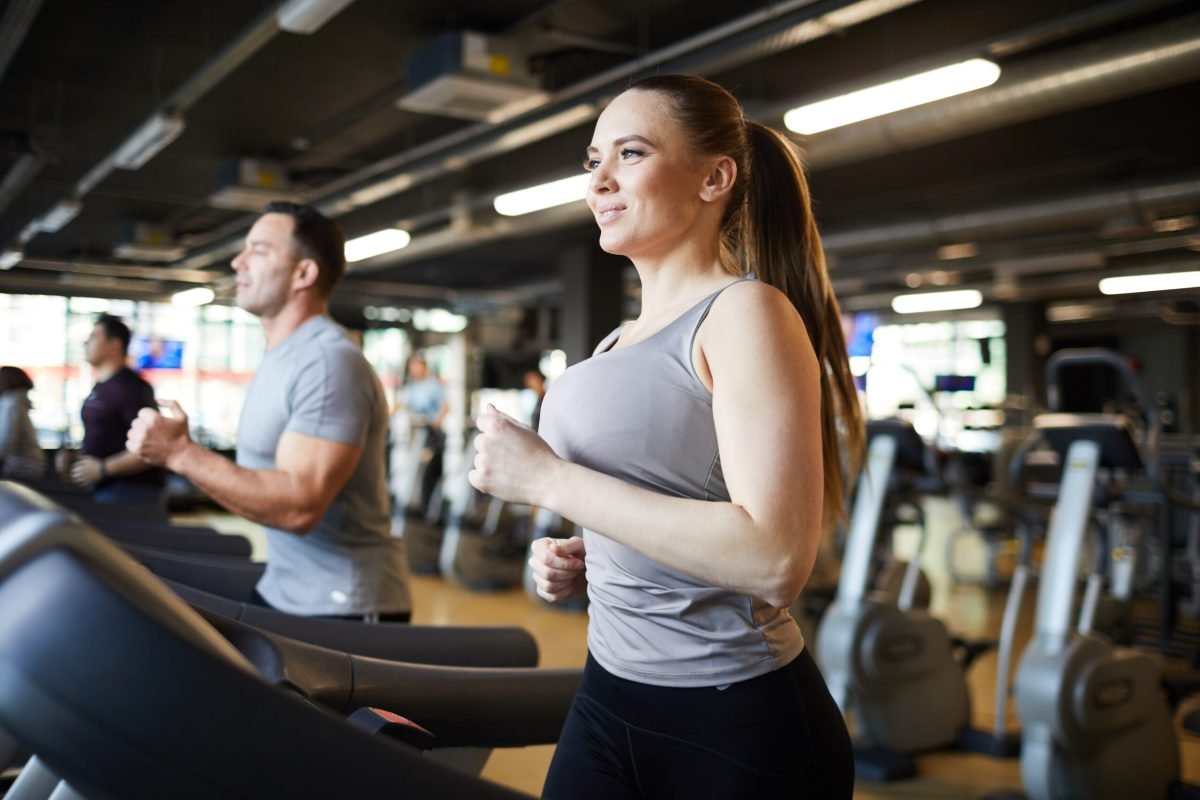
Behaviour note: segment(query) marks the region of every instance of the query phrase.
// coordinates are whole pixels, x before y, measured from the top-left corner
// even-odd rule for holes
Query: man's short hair
[[[326,217],[311,206],[281,201],[268,204],[264,213],[284,214],[292,218],[294,223],[292,239],[297,259],[310,258],[318,265],[317,290],[323,298],[327,298],[345,271],[345,236],[337,222]]]
[[[106,338],[110,339],[117,338],[121,341],[122,353],[127,354],[131,339],[131,330],[121,319],[115,316],[107,314],[100,314],[96,320],[96,325],[102,326]]]

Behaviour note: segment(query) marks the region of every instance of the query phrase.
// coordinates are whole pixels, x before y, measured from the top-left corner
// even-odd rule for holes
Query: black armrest
[[[209,528],[191,527],[186,528],[152,523],[130,523],[113,520],[98,520],[93,523],[97,529],[118,543],[187,554],[226,556],[247,559],[251,556],[252,548],[249,540],[242,536],[232,535],[222,535]]]
[[[238,558],[208,555],[185,555],[127,544],[121,544],[122,549],[161,579],[168,579],[242,603],[252,597],[265,569],[265,565]]]
[[[344,714],[366,707],[377,707],[400,714],[434,733],[436,747],[508,747],[555,743],[583,673],[579,670],[505,669],[447,667],[368,658],[311,645],[249,626],[209,611],[199,610],[200,615],[229,641],[268,681],[297,690],[313,701]]]
[[[427,664],[471,667],[535,667],[539,661],[536,641],[526,630],[513,626],[470,627],[426,626],[387,623],[370,625],[359,622],[302,617],[259,606],[234,601],[166,579],[165,584],[196,609],[204,609],[267,631],[312,644],[362,656]]]

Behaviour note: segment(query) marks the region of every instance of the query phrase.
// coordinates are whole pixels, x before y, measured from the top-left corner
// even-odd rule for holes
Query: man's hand
[[[92,456],[80,455],[70,466],[69,479],[72,483],[89,488],[94,486],[102,480],[104,475],[102,460]]]
[[[182,455],[192,443],[189,431],[188,417],[175,400],[162,405],[170,410],[172,416],[166,417],[151,408],[143,408],[133,422],[128,433],[126,446],[128,450],[149,463],[173,469],[171,461]]]

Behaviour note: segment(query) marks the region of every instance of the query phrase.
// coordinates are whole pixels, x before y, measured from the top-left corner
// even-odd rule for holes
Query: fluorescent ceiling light
[[[1200,271],[1181,272],[1115,277],[1102,279],[1099,283],[1099,291],[1106,295],[1111,295],[1199,288],[1200,284]]]
[[[311,34],[319,29],[334,16],[350,4],[354,0],[290,0],[276,11],[277,22],[280,28],[289,32],[301,34]]]
[[[956,310],[974,308],[980,306],[982,302],[982,294],[976,290],[957,290],[953,291],[919,293],[900,295],[896,296],[892,301],[892,308],[895,312],[904,314]]]
[[[211,288],[205,287],[197,287],[178,292],[172,295],[171,300],[172,305],[181,306],[200,306],[210,304],[215,298],[215,293]]]
[[[809,135],[989,86],[999,78],[1000,68],[995,63],[982,59],[971,59],[799,107],[786,113],[784,119],[786,127],[793,132]]]
[[[6,270],[10,269],[19,263],[24,257],[23,251],[18,249],[6,249],[0,253],[0,270]]]
[[[61,201],[38,220],[38,226],[41,232],[52,233],[57,232],[75,218],[81,210],[82,204],[78,199],[67,199]]]
[[[464,330],[468,323],[468,318],[438,307],[428,309],[415,309],[412,313],[413,326],[418,329],[446,333],[455,333]]]
[[[495,210],[500,214],[506,216],[517,216],[584,199],[590,178],[590,174],[585,173],[497,196],[493,203]]]
[[[392,228],[379,231],[349,240],[345,244],[345,257],[348,262],[355,262],[404,248],[411,240],[410,234],[404,230]]]
[[[174,141],[184,131],[185,123],[182,117],[157,113],[152,116],[118,148],[113,158],[113,164],[118,168],[128,170],[137,170]]]

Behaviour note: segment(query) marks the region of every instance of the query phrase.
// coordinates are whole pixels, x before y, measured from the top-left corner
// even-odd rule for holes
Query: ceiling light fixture
[[[38,219],[38,228],[41,232],[54,233],[60,230],[77,216],[83,207],[78,199],[71,199],[64,199]]]
[[[334,16],[350,4],[354,0],[289,0],[276,11],[276,19],[280,28],[291,33],[304,34],[311,34],[317,31]]]
[[[119,147],[113,157],[113,165],[118,168],[128,170],[136,170],[140,168],[180,136],[185,128],[185,122],[181,116],[155,113]]]
[[[976,290],[956,290],[943,292],[932,292],[898,295],[893,298],[891,305],[894,312],[903,314],[970,309],[982,305],[982,293]]]
[[[23,251],[19,249],[5,249],[0,254],[0,270],[7,270],[17,265],[24,257]]]
[[[809,104],[788,111],[784,118],[785,126],[793,132],[809,135],[993,85],[1000,75],[1000,67],[992,62],[978,58],[949,65]]]
[[[411,240],[410,233],[401,229],[391,228],[378,231],[349,240],[345,244],[345,257],[347,262],[356,262],[406,247]]]
[[[180,291],[171,296],[171,304],[177,306],[185,306],[194,307],[206,305],[212,302],[215,298],[215,293],[211,288],[205,287],[196,287],[189,289]]]
[[[1102,294],[1112,295],[1200,288],[1200,271],[1181,272],[1113,277],[1100,280],[1099,289]]]
[[[585,199],[587,187],[591,176],[587,172],[562,179],[497,196],[492,203],[496,212],[505,216],[518,216]]]
[[[944,245],[938,248],[937,254],[938,260],[955,260],[974,257],[978,254],[977,246],[973,243],[963,243]]]

